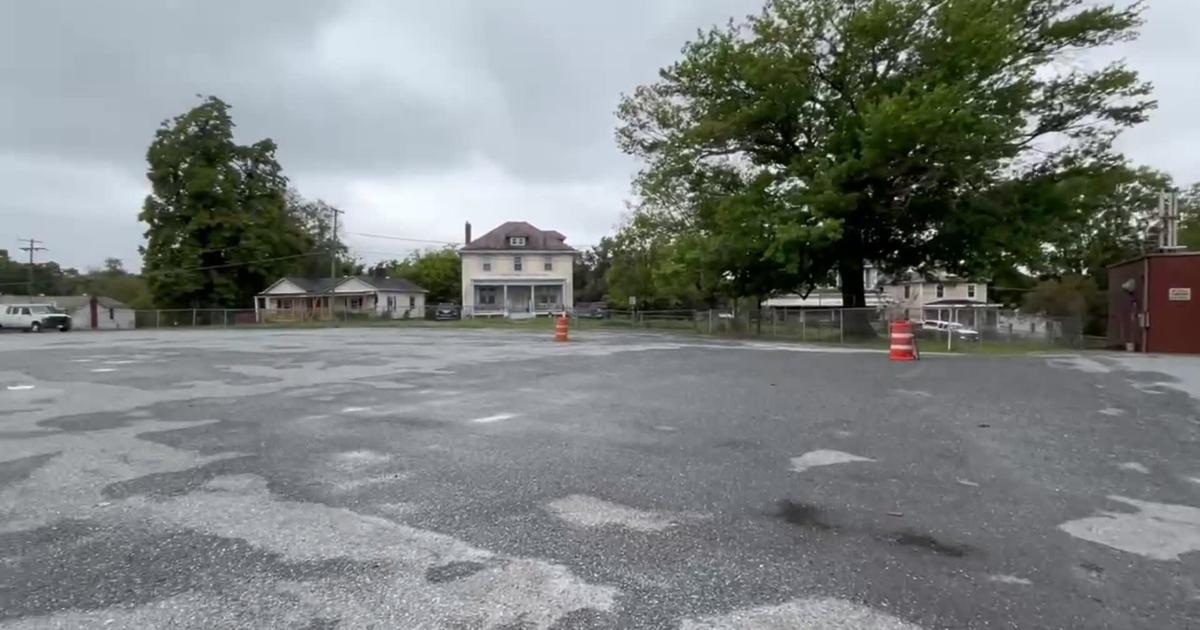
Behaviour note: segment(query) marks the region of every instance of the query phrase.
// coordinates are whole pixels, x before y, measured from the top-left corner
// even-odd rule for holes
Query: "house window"
[[[387,298],[387,310],[392,312],[395,308],[396,304],[396,300],[395,296],[390,296],[390,294]]]
[[[409,298],[409,309],[414,309],[416,305],[416,303],[415,296],[410,295]]]
[[[522,271],[523,267],[523,262],[521,256],[513,256],[513,271]]]
[[[910,285],[906,285],[905,284],[903,293],[906,300],[911,298],[911,287]]]
[[[524,247],[526,244],[526,237],[522,236],[514,236],[509,238],[509,242],[510,246],[519,247]]]
[[[361,310],[363,303],[363,297],[348,297],[349,308],[352,310]]]
[[[552,256],[544,256],[544,271],[553,271],[553,260]]]
[[[489,255],[489,257],[484,257],[482,261],[482,271],[492,271],[492,259]]]
[[[284,310],[292,310],[292,299],[278,299],[277,302],[277,308]]]
[[[939,283],[936,287],[936,298],[943,298],[945,293],[945,286]]]
[[[478,300],[479,304],[493,305],[496,304],[497,292],[496,287],[480,287],[478,290]]]
[[[561,296],[562,292],[561,287],[555,286],[537,286],[535,289],[535,301],[539,306],[547,309],[558,306],[561,302]]]
[[[967,297],[972,299],[976,297],[976,285],[972,284],[967,284]]]
[[[109,317],[110,321],[115,319],[115,309],[111,307],[108,310]]]

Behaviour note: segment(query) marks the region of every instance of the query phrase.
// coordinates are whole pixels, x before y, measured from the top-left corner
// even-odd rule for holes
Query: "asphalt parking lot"
[[[545,335],[497,330],[339,329],[283,331],[179,331],[0,336],[0,628],[681,628],[685,629],[1200,628],[1200,360],[1167,358],[930,356],[918,363],[888,363],[884,354],[651,335],[590,333],[557,345]]]

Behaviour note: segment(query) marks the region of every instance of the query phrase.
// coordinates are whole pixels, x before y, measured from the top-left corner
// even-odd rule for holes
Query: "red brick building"
[[[1133,349],[1139,352],[1200,353],[1200,252],[1153,253],[1108,267],[1109,297],[1108,337],[1110,345]]]

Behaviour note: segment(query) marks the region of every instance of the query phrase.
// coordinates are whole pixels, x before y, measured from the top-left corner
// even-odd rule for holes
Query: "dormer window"
[[[509,239],[509,245],[515,247],[522,247],[526,246],[526,237],[522,236],[510,236]]]

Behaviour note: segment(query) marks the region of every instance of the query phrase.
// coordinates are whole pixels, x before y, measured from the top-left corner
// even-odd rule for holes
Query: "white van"
[[[57,329],[64,332],[71,330],[71,316],[53,306],[45,304],[10,304],[0,306],[0,328],[10,328],[38,332],[48,329]]]

